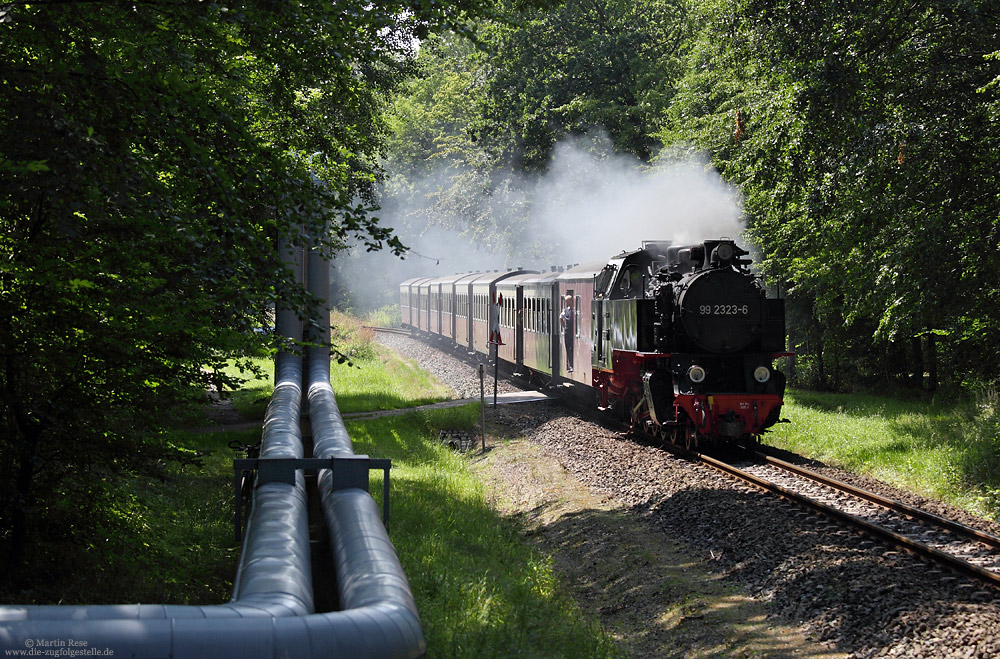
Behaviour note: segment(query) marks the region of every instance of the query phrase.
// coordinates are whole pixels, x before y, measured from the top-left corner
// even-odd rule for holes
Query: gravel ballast
[[[531,403],[489,409],[489,420],[509,435],[523,437],[560,463],[581,485],[663,535],[664,542],[679,543],[695,560],[704,562],[746,593],[766,603],[768,610],[790,624],[801,624],[815,645],[854,657],[1000,657],[1000,591],[922,561],[898,549],[876,542],[853,530],[751,488],[587,420],[558,403]],[[478,396],[479,381],[474,367],[404,335],[379,334],[378,340],[414,360],[456,390],[458,396]],[[860,476],[821,466],[824,473],[995,533],[996,527],[952,508]],[[518,390],[512,384],[500,382],[501,391]]]

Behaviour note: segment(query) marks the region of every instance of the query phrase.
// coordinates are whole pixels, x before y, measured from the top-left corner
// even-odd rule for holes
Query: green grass
[[[602,657],[617,656],[612,641],[581,613],[572,599],[562,592],[554,574],[550,557],[538,553],[527,543],[517,522],[500,515],[487,504],[483,485],[461,455],[443,446],[438,440],[439,429],[473,429],[479,420],[478,405],[348,423],[356,452],[392,459],[390,499],[393,507],[390,534],[408,576],[420,613],[431,657]],[[373,474],[372,492],[381,493],[381,477]]]
[[[398,354],[377,344],[372,331],[362,326],[361,322],[338,312],[333,312],[334,327],[333,340],[348,361],[339,364],[335,359],[331,367],[331,380],[341,413],[349,413],[388,409],[398,409],[447,400],[453,397],[452,391],[417,366],[414,362],[402,359]],[[235,408],[248,419],[263,419],[273,386],[273,363],[267,359],[256,360],[268,379],[247,381],[241,389],[230,393]],[[229,367],[229,374],[250,377],[234,366]]]
[[[341,412],[346,413],[388,409],[398,409],[447,400],[453,397],[452,391],[410,361],[401,359],[396,353],[377,346],[374,358],[354,360],[353,365],[334,363],[331,369],[331,380]]]
[[[483,486],[463,457],[439,443],[438,430],[472,429],[479,420],[479,407],[471,406],[347,423],[357,453],[392,459],[390,534],[412,586],[422,621],[431,657],[600,657],[617,656],[612,641],[582,615],[572,600],[559,589],[549,557],[539,554],[527,543],[517,522],[503,517],[486,503]],[[342,413],[411,407],[451,398],[453,393],[411,362],[377,345],[360,322],[334,312],[334,341],[352,364],[332,364],[331,381]],[[246,414],[262,418],[272,382],[250,383],[234,395],[234,405]],[[372,472],[372,492],[381,500],[381,472]],[[270,374],[272,366],[260,363]]]
[[[448,400],[453,397],[453,392],[411,361],[402,359],[392,351],[373,344],[370,355],[352,358],[350,363],[333,363],[331,367],[331,381],[341,413],[345,413],[404,408]],[[263,419],[273,387],[273,364],[265,359],[258,362],[270,378],[265,380],[252,380],[245,383],[241,389],[229,393],[235,409],[248,419]],[[230,367],[233,374],[242,374],[236,367]]]
[[[856,472],[873,476],[881,480],[945,501],[992,519],[1000,517],[1000,441],[998,437],[1000,409],[996,392],[981,392],[973,401],[951,400],[930,403],[864,394],[827,394],[803,391],[788,391],[783,415],[792,423],[779,425],[765,437],[765,443]]]
[[[399,304],[390,305],[368,312],[364,319],[365,324],[373,326],[382,327],[397,328],[401,327],[400,309]]]

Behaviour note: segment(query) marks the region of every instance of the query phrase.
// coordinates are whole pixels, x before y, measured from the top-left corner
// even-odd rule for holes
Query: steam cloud
[[[397,299],[397,283],[411,277],[430,276],[522,266],[528,269],[549,270],[549,266],[607,260],[618,253],[639,248],[644,240],[668,240],[680,244],[725,236],[741,240],[743,229],[740,194],[702,160],[664,161],[650,168],[625,155],[612,153],[609,140],[599,133],[567,140],[556,146],[548,173],[538,180],[515,182],[528,215],[528,232],[536,250],[541,245],[544,256],[531,260],[531,249],[500,251],[497,244],[474,244],[454,231],[435,225],[431,208],[399,208],[392,199],[384,199],[380,223],[394,228],[404,244],[412,249],[404,261],[385,253],[353,254],[335,265],[335,275],[359,308],[379,307]],[[447,184],[453,169],[416,182],[415,188],[429,194]]]
[[[743,233],[742,214],[739,196],[718,174],[699,161],[665,162],[651,168],[644,168],[636,161],[620,154],[599,158],[588,148],[596,138],[584,137],[557,145],[549,173],[537,186],[534,197],[533,225],[546,232],[557,247],[556,256],[568,262],[604,261],[620,252],[639,248],[643,240],[670,240],[676,243],[696,242],[724,236],[738,239]]]

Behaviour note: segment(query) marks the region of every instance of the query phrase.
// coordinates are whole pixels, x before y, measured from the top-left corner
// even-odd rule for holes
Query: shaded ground
[[[474,464],[486,480],[493,505],[506,514],[520,518],[529,530],[529,537],[554,558],[555,569],[583,610],[618,640],[624,650],[633,657],[838,657],[845,656],[808,640],[803,632],[770,619],[766,605],[739,593],[703,562],[692,558],[661,531],[647,525],[611,500],[593,494],[542,448],[523,439],[490,446],[487,453],[473,458]]]
[[[200,433],[208,433],[222,431],[238,431],[260,429],[263,424],[262,420],[248,420],[234,408],[232,398],[221,398],[214,390],[208,390],[205,395],[211,404],[205,408],[204,413],[207,425],[190,429],[189,432]]]

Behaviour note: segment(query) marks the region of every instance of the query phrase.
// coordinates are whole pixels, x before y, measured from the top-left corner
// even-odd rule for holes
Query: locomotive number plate
[[[715,304],[717,305],[700,305],[699,310],[701,315],[747,315],[749,312],[749,305]]]

